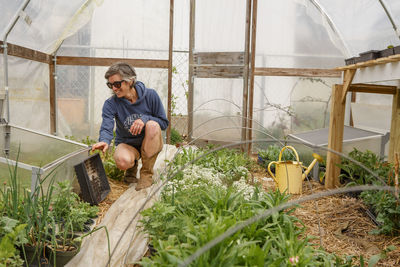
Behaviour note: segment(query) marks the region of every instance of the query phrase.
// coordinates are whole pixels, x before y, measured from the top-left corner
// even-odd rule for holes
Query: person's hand
[[[91,151],[100,150],[104,153],[106,153],[109,147],[109,145],[105,142],[99,142],[97,143],[93,145],[92,144],[92,148]]]
[[[138,119],[134,121],[130,128],[130,131],[132,135],[139,135],[142,131],[144,127],[144,122],[140,119]]]

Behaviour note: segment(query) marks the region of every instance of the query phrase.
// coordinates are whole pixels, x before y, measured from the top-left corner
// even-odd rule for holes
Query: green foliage
[[[359,162],[372,171],[381,177],[388,177],[390,174],[393,177],[392,165],[388,163],[383,162],[383,159],[369,150],[363,152],[354,148],[354,150],[349,153],[349,157]],[[352,182],[360,185],[367,184],[371,184],[378,183],[377,179],[369,172],[360,166],[356,163],[350,160],[346,159],[342,159],[341,163],[338,165],[342,170],[340,176],[339,176],[342,182]]]
[[[164,266],[180,264],[184,259],[195,252],[199,248],[237,224],[258,214],[269,208],[287,201],[288,196],[278,191],[255,195],[252,200],[245,200],[240,193],[229,190],[225,192],[215,187],[208,190],[194,191],[192,195],[182,194],[177,194],[173,205],[167,202],[158,202],[151,208],[142,212],[144,217],[142,224],[145,230],[150,235],[154,248],[158,253],[151,258],[145,258],[139,263],[143,266]],[[297,262],[297,266],[323,266],[331,261],[333,257],[322,251],[313,248],[309,243],[309,238],[299,238],[304,232],[304,228],[295,217],[290,215],[292,208],[287,212],[280,212],[256,222],[229,237],[202,255],[194,262],[193,266],[292,266],[291,261]]]
[[[270,162],[274,161],[278,161],[280,152],[282,148],[276,145],[270,145],[266,150],[262,149],[258,151],[259,161],[259,162],[262,166],[267,167]],[[292,160],[290,161],[295,161],[297,160],[293,151],[289,150],[290,149],[285,149],[282,154],[282,156],[281,160],[283,161]]]
[[[372,232],[376,234],[399,235],[400,233],[400,204],[392,193],[384,191],[365,191],[360,194],[362,199],[372,210],[376,215],[376,219],[380,224],[377,229]],[[389,185],[394,185],[394,180],[390,177],[394,177],[393,165],[383,161],[383,159],[370,151],[362,152],[356,149],[353,150],[348,156],[362,163],[366,167],[383,179],[384,182]],[[360,185],[367,184],[383,185],[383,182],[375,177],[369,172],[357,164],[344,158],[339,166],[342,168],[342,172],[340,176],[342,181]]]
[[[56,222],[60,223],[59,229],[63,229],[67,220],[72,226],[70,230],[72,231],[81,231],[85,230],[85,223],[91,218],[96,217],[99,210],[97,206],[92,206],[88,203],[81,201],[79,197],[76,193],[72,192],[72,188],[69,179],[58,183],[55,187],[56,194],[53,198],[52,205],[52,213]]]
[[[184,170],[172,179],[179,180],[172,195],[162,194],[161,200],[148,209],[142,212],[143,217],[141,224],[145,232],[149,235],[152,245],[157,253],[150,258],[143,258],[139,264],[143,266],[176,266],[204,245],[222,234],[232,227],[269,209],[288,201],[289,196],[281,193],[277,190],[266,193],[256,189],[250,198],[246,198],[242,191],[236,189],[228,184],[222,184],[218,186],[201,186],[197,183],[181,184],[189,181],[179,178],[187,172]],[[278,212],[257,221],[228,237],[195,260],[190,266],[331,266],[332,262],[338,261],[337,266],[352,266],[344,264],[340,258],[313,247],[308,237],[304,237],[304,225],[292,215],[294,208],[290,208],[286,210]],[[210,149],[201,150],[187,149],[177,156],[171,165],[174,171],[203,154],[205,156],[193,163],[197,166],[209,168],[210,172],[204,172],[204,175],[221,174],[231,174],[231,169],[241,169],[251,164],[245,155],[233,150],[222,150],[205,155]],[[194,167],[188,173],[193,172],[191,179],[211,181],[216,177],[207,178],[198,177]]]
[[[199,166],[212,169],[216,172],[221,173],[226,177],[225,184],[231,185],[234,181],[238,181],[242,176],[248,176],[248,172],[244,171],[243,167],[250,169],[255,165],[254,161],[244,153],[237,150],[231,149],[226,149],[226,148],[212,152],[210,152],[213,147],[212,146],[201,149],[186,149],[176,156],[173,163],[176,166],[182,166],[190,162],[203,155],[203,157],[195,161],[193,164]],[[175,167],[173,170],[177,169]]]
[[[173,127],[171,127],[171,133],[170,131],[171,137],[170,136],[171,141],[170,139],[172,145],[174,145],[182,142],[183,140],[183,139],[179,132]]]
[[[16,246],[20,246],[27,242],[24,230],[27,224],[19,224],[18,226],[19,221],[4,216],[0,218],[0,267],[17,266],[22,266],[23,262],[19,254],[19,250],[16,249]]]

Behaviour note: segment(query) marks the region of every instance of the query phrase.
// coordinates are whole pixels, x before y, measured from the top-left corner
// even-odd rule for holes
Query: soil
[[[344,195],[333,195],[335,196],[324,197],[315,201],[306,202],[296,209],[293,215],[297,217],[303,222],[306,227],[306,235],[316,237],[312,242],[317,246],[321,246],[328,252],[341,256],[351,255],[355,256],[354,264],[359,262],[360,255],[363,255],[365,262],[373,255],[379,254],[386,248],[391,245],[395,246],[396,250],[387,253],[386,258],[380,260],[376,266],[400,266],[400,236],[395,237],[371,234],[371,231],[377,227],[366,212],[366,208],[360,199],[355,198]],[[111,204],[129,187],[126,183],[112,180],[110,181],[111,192],[103,202],[99,204],[100,209],[100,213],[97,223],[101,221]],[[252,179],[261,183],[264,190],[275,190],[275,183],[261,166],[257,165],[252,171]],[[303,196],[325,190],[324,185],[314,181],[304,181],[302,195],[292,195],[290,199],[296,199]]]

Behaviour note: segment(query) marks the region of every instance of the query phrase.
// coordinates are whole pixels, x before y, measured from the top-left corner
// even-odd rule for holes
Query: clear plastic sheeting
[[[90,19],[91,13],[94,9],[102,1],[90,0],[52,1],[47,1],[31,0],[17,22],[14,28],[9,35],[7,42],[19,45],[47,53],[53,53],[61,44],[63,39],[74,33]],[[7,14],[15,13],[21,5],[23,1],[6,1],[2,0],[1,6],[3,12]],[[2,29],[6,29],[6,26],[12,21],[6,21],[4,25],[0,25]]]
[[[10,109],[10,122],[19,126],[47,133],[50,131],[50,117],[49,94],[49,85],[48,81],[49,73],[49,69],[47,64],[40,63],[10,56],[8,59],[9,65],[8,71],[9,81],[9,93],[10,99],[9,103]],[[4,76],[4,72],[0,72],[0,77]],[[6,116],[6,109],[4,108],[3,114]],[[2,57],[0,61],[2,63]]]
[[[264,0],[257,3],[256,67],[291,68],[314,68],[329,69],[344,65],[344,59],[372,49],[383,49],[390,45],[400,45],[400,0],[340,0],[336,1],[320,0]],[[60,56],[150,59],[168,59],[170,0],[134,0],[130,1],[94,0],[53,1],[31,0],[8,36],[7,42]],[[326,125],[326,103],[330,96],[330,90],[325,86],[342,82],[338,79],[317,78],[317,83],[298,78],[257,77],[255,85],[254,110],[255,125],[269,129],[280,123],[285,133]],[[102,104],[109,94],[104,84],[105,67],[56,66],[57,106],[57,134],[61,136],[72,135],[78,138],[89,136],[96,139]],[[47,65],[22,59],[16,59],[10,56],[8,62],[11,122],[29,128],[46,132],[50,132],[49,74]],[[245,52],[247,0],[197,0],[195,12],[195,43],[194,52]],[[194,128],[207,120],[221,116],[238,116],[232,120],[216,119],[218,126],[236,127],[241,122],[243,99],[243,79],[228,81],[215,79],[208,81],[195,78],[194,119]],[[174,0],[174,20],[172,106],[172,113],[187,116],[190,0]],[[167,70],[138,70],[138,77],[149,87],[157,90],[167,109]],[[1,38],[24,2],[0,0],[1,12],[0,20]],[[203,125],[194,136],[200,136],[216,128],[213,124]],[[241,136],[236,128],[226,135],[235,140]],[[304,124],[298,127],[299,121],[291,115],[294,108],[294,113],[301,114]],[[4,80],[4,63],[0,57],[0,77]],[[235,104],[221,104],[220,97]],[[183,125],[174,125],[180,129],[185,129]],[[209,110],[196,110],[198,106]],[[207,138],[220,138],[211,134]]]
[[[193,119],[194,123],[193,128],[193,138],[207,139],[221,141],[236,141],[240,140],[242,120],[242,111],[243,79],[195,79],[195,85]]]
[[[329,68],[338,66],[343,64],[344,53],[337,44],[331,40],[329,33],[329,27],[325,24],[321,15],[313,5],[303,6],[309,1],[293,1],[289,0],[277,1],[266,0],[268,1],[258,1],[257,32],[256,55],[256,67],[277,67],[300,68]]]
[[[88,156],[89,149],[86,145],[57,137],[12,125],[9,125],[9,131],[7,125],[0,125],[0,148],[2,149],[0,160],[3,164],[0,165],[1,180],[4,181],[9,176],[7,173],[8,169],[7,165],[16,162],[18,166],[18,177],[22,187],[31,188],[31,178],[37,179],[36,173],[43,179],[48,176],[46,184],[53,178],[57,181],[68,180],[72,181],[75,176],[73,166]],[[8,142],[6,138],[8,136],[11,138]],[[8,155],[6,155],[5,149],[8,149]]]

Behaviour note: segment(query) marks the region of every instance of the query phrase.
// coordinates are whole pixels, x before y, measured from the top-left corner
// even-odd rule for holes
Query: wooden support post
[[[174,11],[174,0],[170,0],[170,6],[169,27],[169,49],[168,70],[168,94],[167,113],[167,117],[169,121],[170,122],[166,132],[166,141],[169,145],[170,144],[171,136],[171,120],[172,104],[171,99],[172,101],[172,70],[173,66],[172,62],[173,58],[173,33]]]
[[[193,115],[194,97],[194,75],[193,77],[194,68],[193,63],[194,65],[193,53],[195,41],[195,0],[190,0],[190,26],[189,31],[190,29],[189,36],[189,68],[188,91],[188,131],[187,135],[188,141],[192,141],[193,129],[193,119],[194,113]]]
[[[330,124],[329,129],[328,148],[335,151],[340,152],[342,151],[343,136],[344,126],[345,102],[342,102],[343,96],[343,85],[337,85],[337,84],[332,87],[331,103]],[[325,183],[325,188],[334,188],[339,186],[339,179],[340,169],[337,165],[340,161],[340,156],[334,153],[328,151],[327,154],[326,167],[327,165]]]
[[[247,141],[247,130],[248,122],[247,124],[248,116],[248,95],[249,87],[248,89],[249,81],[249,61],[250,39],[250,28],[251,8],[252,0],[247,0],[246,9],[246,19],[245,24],[246,22],[245,35],[245,55],[244,62],[243,85],[243,90],[242,113],[242,124],[241,137],[241,141]],[[241,148],[243,152],[248,149],[247,145],[242,145]]]
[[[253,115],[254,93],[254,71],[255,67],[256,45],[256,40],[257,18],[257,12],[258,0],[253,0],[252,22],[251,45],[251,49],[250,72],[250,79],[249,102],[249,115],[248,128],[248,132],[247,136],[248,140],[252,140],[252,135]],[[252,143],[248,143],[248,154],[250,154],[252,150]]]
[[[391,126],[390,133],[389,150],[388,161],[393,163],[395,158],[394,156],[396,152],[399,153],[400,151],[400,119],[400,96],[399,91],[398,89],[395,95],[393,95],[392,112]]]
[[[343,85],[341,99],[342,103],[344,103],[346,99],[346,96],[347,92],[349,89],[353,79],[356,72],[356,69],[349,69],[344,72],[343,83]]]
[[[49,86],[50,116],[50,133],[54,135],[58,134],[57,133],[56,120],[57,120],[56,115],[56,103],[57,99],[56,98],[56,94],[55,89],[56,91],[55,84],[55,61],[51,60],[49,64]]]

